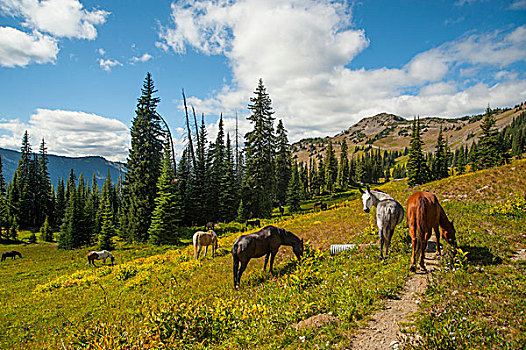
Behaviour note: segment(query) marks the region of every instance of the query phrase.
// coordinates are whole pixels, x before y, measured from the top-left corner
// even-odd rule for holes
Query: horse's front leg
[[[416,272],[416,259],[415,254],[417,247],[416,248],[417,243],[416,234],[415,236],[415,231],[410,225],[409,230],[410,234],[412,243],[412,253],[410,271],[412,272]]]
[[[205,246],[205,250],[204,257],[206,257],[207,253],[208,246]]]
[[[440,235],[439,228],[437,227],[434,228],[436,239],[436,256],[438,257],[442,255],[441,253],[440,240]]]
[[[270,252],[266,254],[265,256],[264,265],[264,269],[262,270],[266,271],[266,267],[269,259],[270,253]]]

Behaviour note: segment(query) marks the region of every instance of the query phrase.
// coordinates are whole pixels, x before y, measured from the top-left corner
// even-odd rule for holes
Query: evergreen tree
[[[97,183],[96,177],[94,172],[92,180],[91,189],[87,197],[85,211],[87,223],[87,227],[89,234],[89,241],[91,242],[95,241],[99,237],[101,226],[101,213],[99,212],[100,202],[100,192]],[[113,206],[111,204],[110,208],[113,214]],[[111,201],[111,196],[107,199]]]
[[[334,153],[333,145],[331,140],[329,139],[325,161],[325,190],[331,193],[334,191],[334,186],[337,181],[338,169],[338,162]]]
[[[9,214],[7,198],[6,196],[7,192],[5,179],[3,173],[3,168],[2,159],[0,155],[0,239],[8,236],[9,228]]]
[[[296,212],[301,210],[300,204],[301,196],[301,185],[299,179],[298,165],[295,161],[292,167],[292,174],[287,193],[287,203],[290,207],[290,212]]]
[[[46,145],[44,139],[42,139],[40,147],[40,151],[38,161],[38,192],[37,196],[38,200],[38,205],[37,218],[36,222],[38,225],[42,225],[46,218],[53,217],[54,211],[51,198],[52,194],[50,175],[48,167],[49,160],[48,158]]]
[[[236,173],[232,148],[229,134],[227,134],[226,149],[224,166],[225,168],[221,181],[221,190],[219,196],[219,200],[221,204],[220,209],[220,217],[222,221],[228,222],[234,220],[237,214],[237,210],[239,206],[238,197]]]
[[[456,160],[457,158],[456,165],[456,169],[458,174],[461,175],[465,173],[466,167],[466,156],[464,152],[464,147],[462,146],[457,150],[456,154],[457,154]]]
[[[67,202],[64,219],[62,224],[58,238],[58,248],[66,250],[78,248],[82,246],[83,242],[83,215],[77,191],[73,189],[70,193],[70,197]]]
[[[168,244],[174,244],[179,242],[178,228],[182,222],[181,201],[178,193],[177,184],[173,182],[175,171],[171,159],[171,152],[170,147],[166,145],[163,158],[161,172],[157,186],[157,195],[155,199],[156,206],[152,214],[151,225],[148,232],[150,242],[155,245]]]
[[[57,228],[61,226],[64,215],[66,202],[65,191],[65,187],[63,178],[59,178],[57,187],[56,202],[56,218],[54,224],[54,228]]]
[[[274,146],[273,119],[273,113],[271,105],[271,100],[263,84],[261,78],[255,92],[255,97],[250,98],[251,103],[248,107],[252,114],[248,118],[254,129],[245,135],[245,169],[243,181],[243,207],[245,211],[244,217],[260,217],[267,218],[271,216],[275,185],[274,158],[275,151]]]
[[[104,250],[113,250],[114,246],[112,241],[112,237],[115,236],[116,232],[114,221],[114,215],[111,202],[109,197],[105,197],[101,204],[101,228],[100,232],[98,236],[98,245],[99,249]]]
[[[227,170],[225,162],[225,157],[226,153],[225,148],[225,143],[224,136],[225,138],[223,119],[221,114],[218,125],[218,132],[211,156],[211,169],[210,184],[208,194],[210,200],[208,204],[209,212],[213,215],[207,219],[216,222],[223,218],[219,216],[226,211],[223,207],[224,203],[217,200],[221,195],[222,190],[221,183],[222,182]]]
[[[447,149],[448,150],[447,144],[443,137],[443,131],[441,125],[439,133],[437,140],[435,154],[433,162],[432,171],[434,179],[440,179],[445,178],[449,176],[448,170],[449,160]]]
[[[481,126],[482,134],[478,143],[477,158],[477,162],[478,168],[483,169],[493,167],[502,163],[502,159],[498,139],[498,132],[494,128],[496,121],[492,114],[489,105],[482,121]]]
[[[347,143],[345,139],[341,143],[340,159],[338,171],[338,184],[341,189],[346,190],[349,183],[349,175],[350,167],[349,169],[348,148]]]
[[[148,237],[148,231],[151,224],[152,213],[155,207],[155,201],[161,161],[164,134],[161,128],[160,119],[157,114],[156,108],[161,99],[154,96],[156,92],[150,73],[147,73],[135,113],[131,129],[131,147],[127,161],[127,169],[123,185],[123,206],[122,215],[126,217],[121,222],[121,232],[127,232],[129,239],[137,241],[146,241]]]
[[[42,240],[46,242],[52,242],[53,240],[53,232],[51,226],[50,226],[48,218],[46,216],[46,218],[43,225],[40,230],[41,237],[41,241]]]
[[[276,172],[277,186],[276,198],[279,205],[283,205],[286,203],[287,195],[287,191],[291,177],[291,172],[292,164],[290,148],[286,130],[284,128],[282,120],[279,120],[276,130],[277,138]]]
[[[428,178],[427,177],[428,172],[427,167],[425,162],[425,158],[422,150],[423,142],[421,138],[420,129],[420,122],[418,117],[418,120],[414,120],[412,129],[413,129],[411,141],[410,140],[409,159],[407,165],[408,182],[409,186],[413,186],[427,182]]]

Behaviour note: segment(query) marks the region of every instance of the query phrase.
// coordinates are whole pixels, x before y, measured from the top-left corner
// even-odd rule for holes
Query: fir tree
[[[334,191],[334,186],[337,181],[338,169],[338,162],[334,153],[333,145],[331,140],[328,141],[327,151],[325,161],[325,190],[331,193]]]
[[[101,204],[101,228],[100,233],[98,236],[98,248],[102,250],[113,250],[114,246],[112,241],[112,237],[115,236],[116,232],[114,221],[114,216],[112,206],[109,197],[105,197]]]
[[[148,232],[150,242],[155,245],[168,244],[174,244],[179,242],[178,228],[182,221],[180,201],[177,188],[177,183],[173,183],[175,169],[173,169],[170,146],[166,145],[162,163],[161,174],[158,181],[157,188],[157,195],[155,199],[156,206],[152,214],[151,225]]]
[[[447,144],[443,137],[443,131],[441,125],[440,128],[437,140],[435,154],[433,162],[432,171],[434,179],[440,179],[445,178],[449,176],[448,169],[449,158],[447,150],[448,150]]]
[[[229,134],[227,134],[226,149],[224,166],[225,168],[221,181],[221,190],[219,196],[219,200],[221,204],[220,209],[220,217],[222,221],[228,222],[234,220],[237,214],[237,210],[239,205],[238,200],[237,182],[235,170],[234,157]]]
[[[255,97],[250,98],[251,103],[248,107],[252,114],[248,118],[254,129],[245,135],[245,169],[243,181],[243,207],[246,212],[244,217],[270,217],[272,212],[272,202],[274,195],[275,176],[274,175],[274,151],[273,114],[271,104],[271,100],[263,84],[261,78],[255,92]]]
[[[54,224],[54,228],[57,228],[61,226],[64,215],[66,202],[65,191],[65,187],[63,178],[59,178],[57,187],[56,202],[56,218]]]
[[[478,168],[483,169],[493,167],[502,163],[502,159],[498,139],[498,132],[494,128],[496,121],[492,114],[489,105],[482,121],[481,126],[482,134],[478,143],[477,160]]]
[[[292,174],[287,193],[287,203],[290,208],[290,212],[296,212],[301,210],[300,204],[301,194],[301,185],[299,179],[298,165],[295,161],[292,167]]]
[[[77,191],[73,190],[70,195],[66,209],[64,218],[58,238],[58,248],[66,250],[78,248],[82,246],[83,242],[83,233],[82,231],[83,227],[82,208],[79,200]]]
[[[350,167],[349,169],[348,148],[347,143],[345,139],[341,143],[340,159],[338,171],[338,184],[341,189],[346,190],[349,183],[349,175]]]
[[[123,187],[123,206],[122,215],[127,217],[121,221],[121,232],[127,232],[129,239],[137,241],[146,241],[148,237],[148,231],[151,224],[152,213],[155,207],[155,201],[161,161],[164,134],[162,131],[156,109],[160,99],[154,96],[156,92],[150,73],[147,73],[135,113],[131,129],[131,147],[127,161],[127,166]]]
[[[48,218],[46,216],[46,218],[43,225],[40,230],[41,238],[42,241],[48,242],[52,242],[53,240],[53,232],[51,226],[50,226]]]
[[[458,174],[461,175],[465,173],[466,167],[466,157],[464,151],[464,147],[462,146],[457,150],[456,155],[457,153],[456,162],[456,169]]]
[[[423,143],[420,132],[420,122],[418,117],[418,120],[414,120],[413,125],[413,129],[412,138],[410,142],[409,158],[407,165],[408,182],[409,186],[413,186],[427,182],[428,178],[427,173],[428,175],[427,165],[426,167],[425,158],[422,149]]]
[[[287,195],[287,191],[291,177],[291,172],[292,164],[290,148],[286,130],[284,128],[282,120],[279,120],[276,130],[277,138],[276,172],[277,185],[276,197],[278,205],[283,205],[286,203]]]

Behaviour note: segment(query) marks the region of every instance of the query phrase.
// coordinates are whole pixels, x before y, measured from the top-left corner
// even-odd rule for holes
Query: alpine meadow
[[[238,147],[239,135],[225,134],[221,118],[216,139],[209,142],[203,118],[199,123],[195,110],[185,110],[188,142],[179,161],[175,159],[168,129],[155,109],[160,100],[151,75],[146,74],[131,127],[131,146],[124,177],[115,184],[109,175],[100,190],[95,177],[91,182],[71,171],[68,179],[59,179],[56,189],[50,182],[44,139],[37,154],[32,153],[27,131],[22,141],[21,156],[12,181],[2,180],[1,215],[3,251],[18,251],[21,257],[7,257],[1,265],[2,327],[0,342],[3,348],[157,349],[162,348],[362,348],[352,340],[370,322],[375,325],[374,313],[386,308],[386,303],[405,294],[405,284],[417,275],[425,277],[425,287],[411,303],[411,317],[394,320],[395,335],[388,345],[410,349],[520,348],[526,341],[524,320],[526,211],[525,104],[505,109],[486,109],[485,114],[468,118],[481,125],[469,145],[461,143],[453,150],[444,134],[449,129],[439,122],[435,150],[427,153],[422,133],[427,121],[416,118],[411,123],[409,148],[390,150],[377,147],[378,136],[348,146],[346,138],[324,140],[325,147],[322,158],[312,155],[302,162],[295,150],[306,142],[290,146],[283,121],[276,124],[270,96],[261,79],[248,105],[253,130],[244,135],[244,148]],[[410,273],[411,240],[405,219],[396,226],[388,253],[380,258],[375,213],[363,212],[360,192],[363,186],[374,185],[404,205],[411,194],[423,190],[434,193],[455,226],[457,247],[445,243],[442,256],[432,259],[430,270]],[[268,225],[279,226],[303,239],[301,253],[285,247],[278,250],[273,273],[262,269],[263,260],[255,259],[248,265],[243,281],[233,285],[231,247],[238,236],[253,233]],[[217,233],[218,249],[202,257],[195,256],[192,234],[203,229]],[[111,262],[91,266],[85,257],[90,250],[110,250]],[[334,244],[353,244],[352,248],[332,256],[328,248]],[[499,128],[494,125],[505,117],[509,122]]]
[[[526,350],[526,0],[393,1],[389,0],[167,0],[150,1],[80,0],[0,0],[0,191],[0,349],[19,350],[172,350],[261,350]]]

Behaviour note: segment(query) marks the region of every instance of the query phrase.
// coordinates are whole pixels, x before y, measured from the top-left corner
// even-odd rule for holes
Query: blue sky
[[[218,115],[223,112],[227,129],[233,130],[237,112],[242,133],[249,130],[246,105],[261,77],[272,99],[277,118],[283,120],[292,142],[307,137],[332,135],[367,117],[384,111],[410,118],[416,115],[450,117],[481,113],[488,104],[501,107],[512,106],[526,99],[526,0],[494,1],[475,0],[429,1],[220,0],[148,1],[24,0],[0,0],[0,147],[18,149],[25,129],[30,133],[34,150],[44,136],[50,153],[69,156],[100,155],[113,160],[125,160],[129,143],[129,129],[145,74],[151,72],[161,100],[158,110],[169,123],[179,148],[184,144],[184,114],[181,108],[181,89],[185,89],[189,102],[199,114],[204,113],[212,139],[215,135]]]

